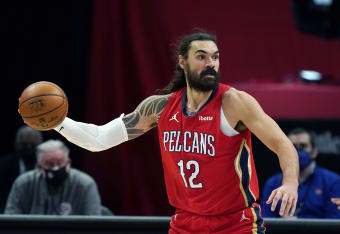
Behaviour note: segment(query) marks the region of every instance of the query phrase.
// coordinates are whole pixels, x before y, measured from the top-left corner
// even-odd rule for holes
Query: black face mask
[[[65,166],[56,170],[48,169],[50,170],[44,169],[43,169],[45,173],[45,178],[47,183],[53,186],[58,187],[62,185],[68,176],[68,172],[66,170],[66,166]]]

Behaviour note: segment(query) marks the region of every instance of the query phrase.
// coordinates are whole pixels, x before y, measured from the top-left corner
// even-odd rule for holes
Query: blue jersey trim
[[[192,117],[199,113],[207,104],[209,104],[212,99],[216,96],[218,89],[219,85],[215,85],[217,86],[213,89],[213,91],[210,96],[206,103],[199,109],[195,115],[191,116],[188,115],[185,106],[186,108],[187,97],[186,93],[187,94],[186,88],[185,86],[182,98],[182,108],[183,114],[187,117]]]

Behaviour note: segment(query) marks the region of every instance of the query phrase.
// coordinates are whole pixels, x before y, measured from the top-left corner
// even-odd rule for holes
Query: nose
[[[206,65],[206,67],[214,68],[215,66],[214,62],[213,64],[213,59],[212,58],[208,58]]]

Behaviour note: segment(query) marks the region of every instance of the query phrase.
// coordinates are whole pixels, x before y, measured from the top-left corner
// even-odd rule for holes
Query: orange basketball
[[[46,130],[50,130],[54,128],[60,124],[64,120],[67,115],[68,109],[68,103],[67,98],[63,90],[57,85],[51,82],[44,81],[40,81],[32,84],[27,87],[22,93],[19,99],[19,113],[26,124],[35,129],[43,131]]]

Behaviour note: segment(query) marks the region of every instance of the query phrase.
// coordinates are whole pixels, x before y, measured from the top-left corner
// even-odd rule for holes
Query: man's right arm
[[[157,126],[158,120],[163,110],[169,99],[170,95],[154,95],[156,96],[151,96],[146,99],[141,103],[138,106],[135,111],[123,117],[123,121],[126,127],[127,132],[128,136],[128,140],[133,139],[145,133],[154,127]]]
[[[20,195],[22,195],[26,194],[22,191],[25,186],[20,185],[17,179],[13,184],[12,188],[9,194],[4,212],[4,214],[24,214],[24,211],[23,204],[26,200],[25,198]]]
[[[124,142],[135,138],[145,133],[157,125],[159,117],[169,99],[170,95],[155,95],[147,98],[131,113],[127,114],[126,116],[122,115],[106,124],[101,126],[79,122],[77,122],[67,117],[58,127],[54,128],[69,141],[81,147],[94,152],[108,149]]]

